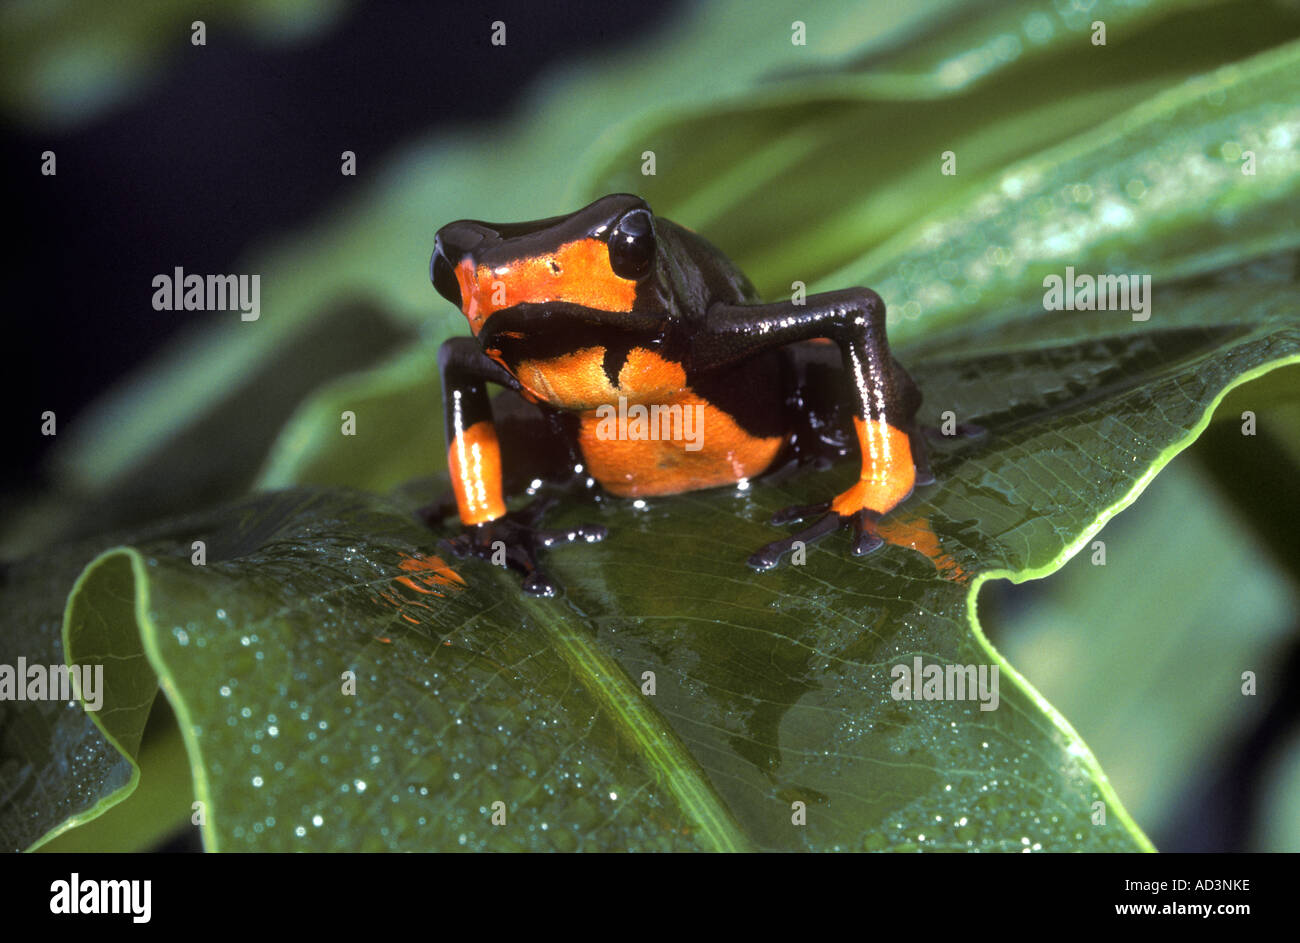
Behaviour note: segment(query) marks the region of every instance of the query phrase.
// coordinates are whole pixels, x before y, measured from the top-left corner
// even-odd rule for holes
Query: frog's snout
[[[435,245],[430,265],[430,277],[436,290],[445,298],[463,310],[465,305],[456,271],[468,257],[471,261],[471,269],[475,268],[476,254],[492,233],[481,224],[471,221],[463,220],[447,224],[439,229],[435,238]]]
[[[447,248],[443,244],[441,231],[433,244],[433,258],[429,260],[429,279],[439,294],[457,307],[461,307],[460,290],[460,282],[456,280],[456,266],[461,258],[457,255],[455,261],[447,258]]]

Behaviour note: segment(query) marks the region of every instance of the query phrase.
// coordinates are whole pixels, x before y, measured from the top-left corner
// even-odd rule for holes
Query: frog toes
[[[818,504],[787,507],[773,515],[773,523],[777,524],[800,520],[819,514],[819,518],[810,525],[789,536],[765,545],[748,558],[748,565],[759,571],[771,569],[778,565],[783,557],[799,544],[808,544],[841,529],[852,530],[851,551],[854,556],[866,555],[880,548],[885,543],[876,531],[876,523],[882,515],[865,507],[848,515],[831,510],[831,501]]]
[[[952,434],[945,433],[942,429],[931,426],[922,427],[925,435],[933,441],[950,441],[954,439],[964,438],[966,439],[983,437],[987,432],[985,427],[971,423],[959,423]]]
[[[540,568],[539,559],[540,551],[575,542],[596,543],[607,537],[607,529],[600,525],[583,524],[561,529],[546,529],[537,526],[539,519],[554,501],[538,499],[527,507],[494,520],[467,527],[460,533],[444,540],[457,557],[475,556],[496,565],[503,565],[523,576],[523,590],[535,596],[556,596],[559,591],[558,585]]]
[[[541,571],[535,569],[525,577],[522,586],[523,590],[530,595],[542,597],[555,597],[558,593],[558,586],[551,578]]]
[[[850,516],[849,521],[853,529],[852,552],[856,557],[868,554],[880,548],[884,544],[884,540],[878,534],[875,526],[880,517],[878,513],[867,509],[863,509]]]
[[[778,565],[785,554],[794,549],[796,544],[807,544],[819,539],[827,534],[835,532],[845,525],[845,518],[834,512],[829,511],[812,524],[783,539],[772,542],[759,549],[748,558],[748,565],[759,571],[768,570]],[[790,519],[801,519],[805,514]],[[794,511],[795,507],[787,510]]]
[[[778,510],[772,515],[771,523],[775,525],[790,523],[823,514],[830,510],[830,501],[806,505],[794,505]]]

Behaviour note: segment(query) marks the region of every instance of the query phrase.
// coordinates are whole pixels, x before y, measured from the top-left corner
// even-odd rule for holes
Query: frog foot
[[[982,437],[986,435],[987,431],[985,427],[972,423],[960,423],[956,425],[953,434],[945,433],[940,427],[926,426],[922,427],[924,434],[929,438],[936,441],[950,441],[955,438],[969,439]]]
[[[831,501],[816,504],[790,506],[775,513],[772,518],[772,524],[780,525],[818,516],[812,524],[783,539],[767,544],[749,557],[747,562],[754,569],[764,571],[777,566],[784,555],[795,548],[795,544],[808,544],[840,529],[852,529],[852,553],[856,556],[865,555],[879,548],[885,541],[877,534],[875,525],[882,515],[865,507],[849,514],[842,514],[832,509]]]
[[[514,570],[523,576],[523,589],[529,594],[539,596],[556,596],[559,586],[539,567],[538,558],[541,550],[582,540],[588,543],[598,542],[607,536],[607,529],[599,525],[581,525],[566,529],[547,529],[536,526],[542,515],[554,502],[553,498],[535,500],[524,508],[487,522],[465,526],[460,534],[444,540],[457,557],[474,556]]]

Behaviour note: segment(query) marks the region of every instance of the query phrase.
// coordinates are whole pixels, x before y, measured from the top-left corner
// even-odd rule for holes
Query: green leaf
[[[1296,246],[1300,240],[1290,211],[1300,204],[1300,153],[1294,145],[1300,130],[1300,103],[1295,98],[1293,77],[1300,64],[1300,43],[1293,43],[1187,82],[1121,115],[1105,126],[1006,171],[990,190],[948,211],[943,220],[927,219],[870,255],[827,278],[840,285],[865,279],[879,290],[899,319],[894,334],[904,339],[940,334],[946,327],[978,320],[981,329],[996,323],[1009,300],[1025,303],[1042,298],[1045,274],[1062,273],[1064,259],[1079,272],[1143,272],[1158,280],[1217,269],[1245,258]],[[1244,152],[1253,152],[1255,174],[1244,173]]]
[[[437,378],[437,346],[421,344],[405,351],[372,370],[344,377],[322,387],[287,421],[257,479],[258,488],[273,489],[298,484],[353,486],[383,492],[446,464]],[[344,410],[356,416],[355,434],[344,437],[338,434]]]
[[[139,774],[130,757],[120,753],[82,709],[59,700],[0,700],[0,847],[10,852],[29,847],[100,814],[133,790]],[[20,657],[30,665],[64,665],[61,635],[67,595],[82,568],[96,551],[85,548],[64,548],[60,555],[31,559],[0,567],[0,583],[4,604],[0,609],[0,664],[16,670]],[[129,619],[115,621],[119,627]]]
[[[55,4],[11,3],[0,6],[0,55],[7,66],[0,76],[0,106],[32,125],[74,127],[101,115],[147,85],[165,71],[166,60],[181,55],[188,46],[195,10],[186,0],[145,0],[118,7],[87,0],[69,0]],[[301,39],[316,33],[339,17],[345,0],[216,0],[203,6],[204,23],[215,31],[241,27],[263,40],[280,41]]]
[[[1248,4],[1095,4],[1087,10],[1024,1],[930,22],[919,37],[897,50],[834,69],[807,69],[734,100],[723,99],[692,111],[671,104],[636,118],[593,152],[592,180],[583,197],[629,189],[646,197],[656,211],[699,229],[736,259],[765,294],[788,296],[792,277],[826,289],[864,283],[877,288],[896,315],[926,316],[926,332],[941,326],[934,291],[972,317],[989,309],[987,264],[970,250],[1001,247],[995,277],[1018,271],[1027,252],[1054,258],[1095,246],[1084,211],[1106,214],[1145,218],[1171,200],[1186,218],[1202,204],[1178,199],[1182,180],[1217,192],[1230,172],[1249,185],[1219,145],[1251,148],[1272,123],[1251,112],[1268,102],[1285,118],[1287,64],[1270,84],[1252,83],[1250,102],[1226,99],[1217,79],[1206,80],[1205,96],[1189,96],[1177,86],[1188,77],[1270,48],[1298,32],[1300,18],[1266,18]],[[1282,137],[1270,142],[1270,179],[1294,185],[1294,153]],[[1165,89],[1179,106],[1174,114],[1116,116]],[[1092,46],[1089,25],[1100,18],[1108,24],[1109,46]],[[649,147],[658,156],[656,175],[642,176],[640,153]],[[1058,245],[1061,228],[1089,235],[1076,245]],[[1088,189],[1086,199],[1049,189],[1062,182]],[[940,175],[941,160],[950,150],[955,156],[955,175]],[[969,262],[965,269],[935,273],[934,267],[950,260]],[[1125,232],[1139,246],[1147,234],[1136,225]],[[1059,153],[1046,148],[1076,138]],[[1133,155],[1129,162],[1111,161],[1115,154]]]
[[[995,712],[950,702],[896,702],[889,697],[890,667],[918,657],[956,665],[995,659],[969,621],[973,589],[993,574],[1021,579],[1053,570],[1139,492],[1170,457],[1194,438],[1225,389],[1274,364],[1300,358],[1300,334],[1291,311],[1296,259],[1194,281],[1157,290],[1154,302],[1172,324],[1100,330],[1113,313],[1075,313],[1059,330],[1090,337],[1089,344],[1019,346],[915,364],[918,382],[939,403],[960,393],[968,417],[989,427],[986,439],[940,450],[934,463],[941,482],[885,521],[892,545],[865,561],[849,558],[842,535],[812,547],[807,565],[752,575],[741,561],[773,532],[764,522],[776,507],[823,498],[848,482],[853,469],[759,481],[745,493],[707,492],[648,502],[567,508],[561,522],[594,515],[614,533],[605,544],[554,553],[554,569],[569,591],[559,602],[519,595],[514,577],[474,560],[447,575],[414,582],[402,562],[434,555],[433,541],[400,506],[349,493],[271,495],[183,532],[173,552],[114,550],[91,565],[69,607],[69,637],[90,599],[135,599],[144,648],[183,724],[209,808],[210,848],[344,847],[358,835],[372,848],[501,847],[679,847],[685,835],[704,848],[988,848],[1144,847],[1085,746],[1035,692],[1007,683]],[[499,798],[519,830],[493,831],[486,812]],[[190,539],[208,540],[208,567],[188,563]],[[808,827],[789,826],[789,802],[810,803]],[[1107,802],[1109,827],[1089,824],[1095,801]],[[638,694],[646,670],[658,675],[654,699]],[[347,669],[359,679],[355,699],[340,693]],[[360,824],[382,807],[385,825],[376,833]]]
[[[484,824],[474,796],[529,804],[541,821],[507,833],[517,845],[569,848],[622,831],[655,847],[689,846],[682,824],[692,822],[722,848],[742,841],[691,759],[585,632],[563,624],[548,606],[516,593],[507,627],[487,620],[465,647],[474,613],[491,607],[502,591],[496,578],[468,587],[454,571],[416,549],[432,539],[407,513],[361,493],[287,492],[193,525],[210,550],[206,568],[189,564],[187,539],[167,556],[124,549],[109,551],[88,567],[80,591],[101,598],[136,599],[139,625],[120,623],[119,639],[140,642],[177,711],[195,763],[197,798],[208,805],[205,837],[210,848],[452,848],[479,843]],[[95,607],[78,605],[69,615],[69,632],[76,633]],[[629,768],[630,748],[644,747],[646,771]],[[648,772],[653,771],[683,810],[665,802]],[[356,697],[343,694],[344,671],[356,674]],[[377,809],[387,824],[369,828]]]
[[[1293,852],[1300,844],[1300,736],[1293,734],[1286,743],[1282,758],[1270,772],[1264,799],[1264,814],[1260,815],[1257,829],[1257,847],[1270,852]]]
[[[140,852],[151,852],[191,823],[194,812],[192,805],[193,784],[190,764],[178,726],[164,699],[157,702],[136,758],[140,771],[138,786],[125,799],[100,816],[41,844],[40,852],[66,854]]]
[[[289,325],[266,318],[253,322],[231,321],[182,338],[158,362],[61,430],[58,438],[68,443],[54,449],[53,489],[31,505],[5,516],[0,554],[11,557],[30,553],[52,540],[67,540],[150,521],[245,493],[269,449],[302,400],[332,378],[383,363],[415,336],[408,326],[398,325],[375,305],[350,297],[321,310],[311,321]],[[286,345],[275,357],[266,357],[269,343]]]
[[[1096,565],[1091,544],[1006,617],[997,618],[984,609],[990,593],[980,599],[985,629],[1006,658],[1065,716],[1089,744],[1136,821],[1153,835],[1168,834],[1185,796],[1212,775],[1216,758],[1236,748],[1285,682],[1275,660],[1295,628],[1296,593],[1252,534],[1207,488],[1194,463],[1180,456],[1158,475],[1140,501],[1104,529],[1105,566]],[[1242,673],[1256,671],[1262,697],[1242,697]],[[1229,397],[1253,392],[1265,379],[1237,388]],[[1240,460],[1250,461],[1250,440],[1240,441]],[[1271,373],[1267,380],[1298,369],[1291,367]],[[1263,820],[1278,825],[1287,820],[1276,815]],[[1271,424],[1274,414],[1261,412],[1261,420]],[[1091,614],[1083,629],[1079,614]],[[1151,618],[1162,611],[1176,618]]]

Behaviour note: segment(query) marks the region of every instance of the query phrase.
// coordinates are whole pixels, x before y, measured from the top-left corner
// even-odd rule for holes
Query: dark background
[[[0,159],[7,185],[12,240],[6,254],[9,338],[26,369],[0,379],[11,414],[23,429],[38,430],[39,415],[52,409],[62,424],[179,331],[222,313],[153,311],[151,279],[178,266],[197,273],[231,273],[248,245],[273,234],[293,229],[338,199],[400,144],[439,126],[498,117],[512,106],[539,72],[589,51],[639,39],[671,16],[677,4],[612,4],[598,0],[567,0],[562,6],[515,0],[498,0],[484,13],[463,4],[390,2],[356,5],[318,37],[296,45],[269,45],[239,30],[208,25],[207,46],[191,46],[188,27],[179,30],[163,73],[140,93],[67,134],[5,125],[0,132]],[[31,486],[51,437],[23,433],[9,438],[0,490]],[[358,178],[339,174],[339,156],[344,149],[358,154]],[[40,154],[47,149],[57,154],[57,177],[39,175]],[[499,19],[509,26],[506,47],[490,46],[491,23]],[[442,221],[430,217],[430,239]]]

